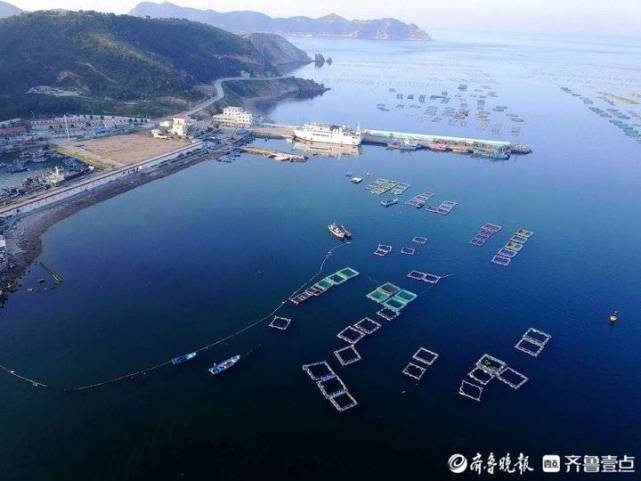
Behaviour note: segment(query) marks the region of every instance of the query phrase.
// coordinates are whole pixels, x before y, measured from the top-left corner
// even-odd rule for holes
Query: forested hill
[[[243,71],[256,75],[278,75],[277,69],[248,39],[205,24],[175,19],[154,19],[90,12],[41,11],[0,19],[0,117],[7,117],[9,112],[50,109],[54,111],[85,99],[95,102],[151,102],[159,98],[193,99],[197,96],[194,86],[222,77],[239,75]]]

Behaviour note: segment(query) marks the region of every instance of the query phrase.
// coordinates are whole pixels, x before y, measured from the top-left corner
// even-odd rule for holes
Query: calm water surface
[[[451,453],[526,453],[538,469],[541,454],[641,455],[640,297],[641,233],[641,146],[560,86],[566,86],[603,109],[616,108],[638,125],[639,104],[605,103],[598,91],[629,97],[641,91],[640,46],[618,42],[597,45],[578,42],[523,42],[519,45],[435,42],[428,44],[295,39],[302,48],[334,57],[333,66],[303,68],[298,74],[324,82],[332,90],[317,99],[282,104],[269,114],[277,122],[331,121],[378,128],[513,140],[530,144],[535,153],[501,162],[450,154],[422,153],[403,154],[365,145],[358,157],[314,158],[304,164],[283,164],[247,155],[232,163],[205,162],[84,210],[51,228],[44,237],[42,260],[65,276],[62,286],[36,283],[47,276],[35,265],[0,315],[0,362],[52,386],[39,391],[8,376],[0,376],[0,463],[3,480],[276,479],[445,479]],[[362,272],[359,277],[302,306],[287,305],[280,313],[295,320],[284,334],[262,325],[202,354],[195,362],[89,392],[72,394],[61,389],[87,384],[153,365],[221,338],[263,316],[318,269],[325,253],[336,245],[324,227],[335,218],[355,232],[353,244],[338,249],[326,264],[327,273],[349,265]],[[342,346],[335,333],[377,309],[364,295],[386,280],[421,294],[401,315],[359,346],[363,361],[340,370],[331,352]],[[460,203],[449,217],[441,217],[401,205],[383,209],[378,198],[346,180],[347,171],[412,183],[403,200],[426,189],[437,193],[431,201],[453,200]],[[517,392],[497,382],[489,384],[480,404],[457,395],[460,380],[485,351],[499,357],[531,379]],[[299,368],[302,363],[329,359],[361,405],[339,416]],[[519,226],[535,231],[535,236],[507,270],[489,263],[490,258]],[[420,344],[441,355],[417,387],[399,373]],[[537,360],[513,350],[514,342],[532,325],[554,336]],[[215,380],[205,371],[211,362],[257,349],[234,370]],[[504,225],[504,230],[479,249],[467,243],[485,221]],[[411,268],[450,276],[432,289],[404,277]],[[449,122],[445,108],[457,109],[464,100],[471,111],[467,126]],[[413,258],[397,252],[417,234],[431,239]],[[498,95],[484,99],[491,118],[485,128],[476,120],[477,102],[489,90]],[[420,94],[439,94],[446,89],[450,103],[428,102],[412,109]],[[371,255],[378,242],[393,244],[396,252],[382,259]],[[606,319],[613,309],[620,310],[620,322],[612,328]],[[423,113],[428,105],[437,106],[440,123]],[[504,113],[492,111],[497,104],[508,107]],[[522,123],[513,122],[505,113],[518,115]]]

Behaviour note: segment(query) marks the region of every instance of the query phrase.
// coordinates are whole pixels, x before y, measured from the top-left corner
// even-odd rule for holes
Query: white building
[[[248,128],[253,125],[253,115],[241,107],[230,107],[224,107],[222,114],[213,115],[212,120],[226,126]]]
[[[174,117],[171,129],[170,128],[170,133],[178,137],[187,137],[189,133],[189,130],[192,124],[192,120],[188,117],[183,115],[179,115],[181,116]]]

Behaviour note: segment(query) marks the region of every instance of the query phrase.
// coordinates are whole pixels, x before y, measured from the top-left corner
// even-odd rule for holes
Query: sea
[[[0,371],[0,480],[13,480],[436,480],[490,476],[541,479],[543,455],[559,455],[561,479],[583,479],[585,464],[613,455],[616,469],[629,468],[631,456],[641,463],[641,216],[641,63],[641,42],[617,38],[530,38],[479,41],[438,39],[428,43],[295,38],[291,40],[312,55],[322,53],[332,64],[303,66],[294,74],[321,82],[331,90],[313,99],[285,101],[271,108],[265,119],[284,124],[320,121],[370,129],[450,135],[528,144],[534,152],[501,160],[429,151],[401,152],[370,145],[335,156],[311,156],[306,163],[288,163],[245,154],[228,163],[210,160],[91,206],[52,226],[43,236],[40,261],[64,278],[58,285],[39,263],[33,265],[0,313],[0,365],[49,386],[40,389]],[[480,403],[458,393],[476,362],[488,353],[529,379],[516,391],[496,378],[484,387]],[[359,405],[339,414],[303,370],[302,365],[325,360],[331,365]],[[375,314],[381,308],[365,295],[387,281],[419,295],[394,320],[386,322]],[[379,321],[382,328],[355,344],[362,360],[342,368],[333,352],[347,345],[336,334],[366,316]],[[361,274],[296,307],[286,299],[301,287],[349,265]],[[410,184],[397,205],[385,209],[366,187],[380,177]],[[520,227],[535,233],[507,268],[490,262],[494,255]],[[418,382],[401,373],[419,346],[440,355]],[[515,344],[531,326],[552,336],[537,358],[514,349]],[[434,193],[429,206],[449,199],[458,205],[445,217],[403,203],[425,190]],[[504,227],[481,248],[469,242],[487,221]],[[327,225],[334,220],[350,228],[353,240],[342,245],[328,234]],[[237,353],[243,357],[235,367],[215,378],[207,368]],[[149,369],[207,345],[190,364]],[[412,269],[444,277],[434,286],[406,277]],[[274,314],[293,319],[286,332],[267,327]],[[135,372],[139,375],[84,391],[68,391]],[[256,145],[290,151],[288,142],[256,140]],[[469,465],[463,474],[453,474],[451,459],[464,459]],[[372,255],[379,243],[393,246],[385,257]],[[492,475],[488,469],[490,459],[503,460]],[[412,242],[414,235],[429,238],[425,246]],[[402,247],[415,247],[415,255],[401,255]],[[351,184],[349,174],[365,178],[361,184]],[[566,465],[573,456],[581,466]]]

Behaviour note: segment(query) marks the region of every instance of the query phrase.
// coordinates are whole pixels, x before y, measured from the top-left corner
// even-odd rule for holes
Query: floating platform
[[[328,379],[337,375],[326,361],[321,361],[317,362],[303,365],[302,368],[309,376],[313,381]]]
[[[361,340],[366,334],[350,325],[345,328],[337,334],[338,338],[345,341],[350,344],[354,344]]]
[[[419,347],[412,357],[415,361],[419,362],[429,367],[437,360],[439,356],[438,354],[423,347]]]
[[[334,354],[342,366],[347,366],[359,361],[363,358],[361,356],[353,345],[350,345],[345,347],[338,350],[334,351]]]
[[[509,367],[507,367],[500,373],[497,376],[498,379],[509,386],[513,389],[517,390],[524,384],[528,381],[528,377],[513,369]]]
[[[427,370],[425,368],[411,362],[402,370],[403,374],[416,380],[419,381]]]
[[[426,207],[426,211],[442,215],[449,215],[457,204],[456,202],[450,201],[443,201],[439,206],[433,207]]]
[[[483,370],[489,374],[494,376],[498,375],[501,371],[507,367],[505,362],[495,357],[488,354],[484,354],[476,363],[476,367]]]
[[[428,200],[435,195],[433,192],[424,192],[416,195],[404,203],[408,205],[419,209],[424,207]]]
[[[278,316],[275,316],[271,322],[269,323],[269,327],[280,330],[284,331],[285,330],[289,327],[292,321],[291,319]]]
[[[392,246],[383,244],[378,244],[378,245],[375,251],[374,250],[374,255],[380,256],[382,257],[388,255],[392,250]]]
[[[346,267],[322,279],[307,289],[303,292],[291,297],[290,300],[293,304],[297,305],[302,303],[313,297],[319,296],[331,288],[341,284],[359,275],[359,272],[350,267]]]
[[[499,224],[487,223],[482,225],[479,230],[475,235],[470,241],[471,244],[480,247],[484,246],[487,241],[494,235],[499,232],[503,228]]]
[[[353,327],[367,335],[371,335],[375,333],[381,326],[381,324],[375,321],[368,317],[365,317],[354,324]]]
[[[491,262],[498,265],[506,267],[507,266],[511,263],[511,258],[507,257],[497,254],[491,259]]]
[[[427,237],[419,236],[415,236],[414,238],[413,236],[412,242],[422,245],[426,244],[428,240],[428,238]]]
[[[492,374],[476,366],[466,375],[472,379],[484,386],[488,384],[492,380],[496,377],[496,374]]]
[[[413,271],[415,270],[411,271],[407,275],[407,277],[415,280],[424,281],[426,276],[426,273],[419,271]]]
[[[330,401],[335,408],[340,412],[343,412],[347,410],[357,406],[358,402],[354,398],[348,391],[344,392],[330,399]]]
[[[376,313],[378,316],[388,321],[390,321],[394,319],[400,315],[398,311],[387,308],[383,308]]]
[[[480,402],[483,391],[482,387],[471,383],[467,381],[463,380],[459,388],[459,394],[463,396],[474,400]]]
[[[346,385],[342,382],[341,378],[336,375],[332,377],[322,380],[317,381],[316,383],[321,392],[325,398],[329,400],[347,391]]]
[[[519,341],[518,341],[514,347],[518,350],[527,354],[533,357],[537,357],[542,351],[551,338],[551,335],[539,330],[533,328],[529,328]]]

